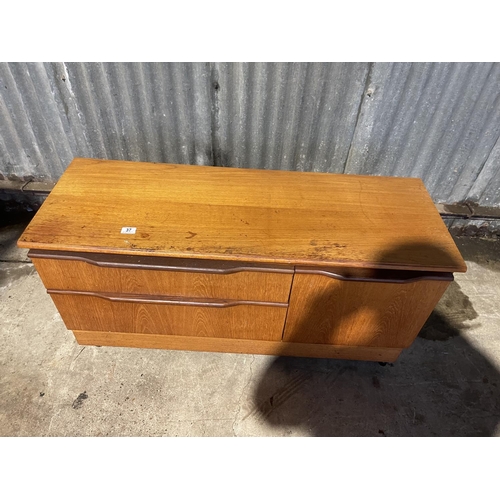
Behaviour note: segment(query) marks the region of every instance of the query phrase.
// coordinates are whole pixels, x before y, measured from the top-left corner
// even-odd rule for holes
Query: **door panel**
[[[352,280],[319,274],[303,274],[299,272],[294,277],[283,341],[342,345],[405,348],[411,344],[449,284],[450,278],[445,281],[434,279],[415,279],[399,282],[389,282],[382,280],[357,279]]]

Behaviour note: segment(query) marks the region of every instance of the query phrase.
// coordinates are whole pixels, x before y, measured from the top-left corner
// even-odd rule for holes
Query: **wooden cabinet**
[[[17,243],[30,249],[29,255],[63,319],[80,344],[179,349],[392,361],[413,341],[456,272],[465,272],[466,266],[420,179],[409,179],[128,162],[75,158]]]

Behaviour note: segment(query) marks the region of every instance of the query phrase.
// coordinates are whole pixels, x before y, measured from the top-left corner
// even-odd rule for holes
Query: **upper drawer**
[[[273,302],[288,302],[293,272],[293,267],[259,265],[225,261],[213,261],[189,259],[176,259],[152,257],[143,257],[82,253],[31,251],[29,254],[46,288],[60,290],[93,291],[140,294],[156,294],[182,297],[231,299]]]

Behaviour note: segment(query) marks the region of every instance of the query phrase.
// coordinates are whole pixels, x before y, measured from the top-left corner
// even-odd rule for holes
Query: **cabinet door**
[[[339,345],[405,348],[411,344],[453,278],[449,273],[436,273],[427,276],[420,273],[403,273],[401,278],[393,271],[378,277],[371,276],[365,272],[359,276],[347,277],[334,272],[318,271],[314,274],[298,269],[293,281],[289,307],[283,340],[289,342],[317,343]]]

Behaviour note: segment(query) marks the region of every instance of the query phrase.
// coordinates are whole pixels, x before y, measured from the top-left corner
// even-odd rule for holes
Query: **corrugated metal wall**
[[[500,206],[500,63],[109,63],[0,63],[0,173],[5,177],[56,181],[74,156],[276,169],[421,177],[436,202],[450,203],[468,201],[484,206]]]

